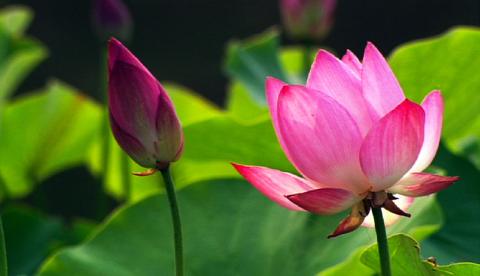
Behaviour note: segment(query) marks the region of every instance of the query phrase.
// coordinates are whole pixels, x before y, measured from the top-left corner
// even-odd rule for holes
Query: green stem
[[[120,159],[122,170],[122,179],[124,195],[124,199],[128,202],[131,198],[131,177],[130,160],[128,155],[123,152],[121,154],[121,161]]]
[[[7,257],[6,246],[5,242],[5,238],[3,229],[3,225],[1,215],[0,213],[0,276],[8,276]]]
[[[311,58],[311,52],[312,47],[308,44],[307,43],[304,45],[303,56],[303,66],[304,74],[305,78],[307,78],[310,71],[312,61]]]
[[[182,233],[180,217],[178,206],[175,193],[175,189],[172,177],[170,171],[169,167],[160,170],[164,181],[168,199],[170,208],[173,226],[174,236],[175,254],[176,276],[183,276],[183,256],[182,237]]]
[[[372,211],[374,219],[377,239],[378,249],[379,252],[382,276],[391,276],[390,261],[388,243],[385,226],[382,213],[381,207],[372,207]]]

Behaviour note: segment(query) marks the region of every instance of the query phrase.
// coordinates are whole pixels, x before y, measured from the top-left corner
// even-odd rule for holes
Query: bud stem
[[[160,171],[164,180],[166,190],[170,208],[172,220],[174,234],[175,256],[176,276],[183,276],[183,256],[182,233],[180,215],[176,198],[174,184],[171,175],[169,167],[160,170]]]
[[[310,71],[311,67],[312,60],[311,56],[313,47],[313,45],[308,42],[305,42],[303,52],[302,50],[303,56],[303,67],[305,78],[308,78],[308,75]]]
[[[381,271],[381,276],[391,276],[390,261],[388,245],[388,241],[387,239],[385,226],[382,213],[381,207],[372,207],[372,211],[374,219],[377,239],[378,249],[380,259]]]
[[[0,213],[0,276],[8,276],[7,257],[5,239],[3,227],[2,218]]]

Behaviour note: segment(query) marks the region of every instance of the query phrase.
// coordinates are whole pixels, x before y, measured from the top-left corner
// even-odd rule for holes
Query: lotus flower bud
[[[94,4],[93,15],[93,20],[94,26],[99,36],[104,40],[108,39],[110,37],[114,36],[119,38],[123,40],[128,40],[131,34],[132,30],[132,20],[128,9],[126,5],[120,0],[95,0]]]
[[[333,24],[334,18],[334,13],[336,4],[336,0],[281,0],[281,12],[284,24],[288,33],[293,39],[314,41],[323,39],[329,32]]]
[[[109,101],[110,123],[115,138],[123,150],[135,161],[143,167],[161,169],[166,167],[171,162],[178,160],[183,148],[183,132],[173,104],[167,93],[159,82],[130,51],[117,40],[112,38],[108,43]]]

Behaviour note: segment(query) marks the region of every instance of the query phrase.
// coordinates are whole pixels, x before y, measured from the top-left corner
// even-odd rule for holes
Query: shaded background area
[[[160,80],[168,80],[178,82],[204,95],[218,104],[222,104],[225,93],[226,79],[222,71],[222,62],[228,40],[245,38],[280,23],[278,0],[206,0],[202,1],[184,0],[131,0],[126,2],[130,9],[135,23],[133,38],[129,46]],[[480,25],[480,0],[440,0],[374,1],[340,0],[337,9],[336,22],[330,36],[322,43],[339,52],[343,52],[347,47],[361,54],[366,41],[373,41],[385,53],[390,52],[395,46],[408,41],[438,34],[455,25]],[[42,87],[47,79],[54,77],[62,80],[97,98],[100,98],[98,86],[100,55],[98,41],[91,26],[91,9],[92,1],[70,1],[56,0],[28,1],[1,1],[1,5],[10,4],[23,4],[31,6],[36,14],[29,33],[43,42],[50,51],[50,57],[34,71],[19,90],[23,92]],[[284,43],[290,43],[285,37]]]

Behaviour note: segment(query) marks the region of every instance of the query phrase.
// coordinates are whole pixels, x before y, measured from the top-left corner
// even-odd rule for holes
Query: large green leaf
[[[280,63],[279,50],[280,42],[279,33],[275,30],[269,30],[262,34],[256,36],[245,41],[234,41],[229,44],[227,49],[226,64],[225,63],[226,71],[230,77],[241,82],[248,90],[253,98],[261,104],[266,104],[264,89],[264,84],[266,76],[273,76],[281,79],[285,79],[285,75]]]
[[[40,212],[25,206],[8,206],[2,213],[2,217],[4,224],[8,258],[8,266],[10,275],[31,275],[38,270],[39,266],[44,260],[49,255],[60,246],[76,244],[83,240],[89,234],[92,229],[92,223],[83,221],[74,221],[71,227],[66,227],[60,219],[43,214]]]
[[[246,87],[237,81],[233,81],[229,88],[227,92],[227,101],[226,105],[228,113],[234,118],[239,121],[244,122],[250,122],[256,120],[260,117],[268,116],[268,109],[264,106],[255,101],[255,100],[248,91]]]
[[[29,192],[35,184],[56,172],[83,162],[87,156],[87,150],[97,130],[101,113],[98,105],[73,89],[61,83],[53,82],[45,90],[21,97],[6,106],[2,115],[0,127],[0,175],[6,187],[8,196],[13,197],[23,196]]]
[[[28,208],[22,207],[10,207],[3,212],[2,216],[4,223],[4,228],[5,232],[8,258],[8,266],[10,275],[31,275],[51,251],[53,245],[52,241],[56,240],[61,235],[62,227],[62,223],[57,219],[47,217]]]
[[[421,259],[419,244],[413,239],[406,235],[401,234],[390,237],[388,240],[391,264],[392,271],[392,275],[426,276],[443,275],[480,275],[480,265],[472,263],[465,263],[451,264],[447,266],[440,266],[434,263],[427,261]],[[360,258],[363,263],[378,273],[380,272],[378,249],[377,245],[373,245],[364,251]]]
[[[443,137],[448,147],[458,153],[463,151],[474,159],[480,168],[480,114],[478,110],[480,103],[480,77],[478,77],[480,65],[480,29],[474,28],[461,27],[452,30],[440,37],[413,42],[402,46],[395,51],[390,59],[390,63],[407,95],[418,102],[430,91],[434,89],[440,89],[445,99],[445,113]]]
[[[246,182],[240,181],[218,181],[191,185],[179,191],[178,195],[184,228],[186,263],[186,269],[189,275],[312,275],[324,268],[341,261],[356,248],[374,242],[374,232],[363,228],[347,235],[333,239],[326,238],[333,230],[345,214],[327,217],[322,217],[300,212],[293,212],[282,208],[268,200]],[[170,218],[165,197],[161,195],[155,195],[118,211],[100,228],[98,233],[83,245],[61,251],[46,262],[39,275],[172,275],[173,271],[172,236]],[[438,223],[438,215],[434,204],[418,212],[429,212],[426,216],[416,213],[420,219],[403,219],[394,231],[413,232],[419,227]],[[431,197],[419,200],[420,205],[426,201],[433,203]]]
[[[460,181],[447,189],[438,193],[438,200],[445,216],[445,226],[437,233],[422,244],[427,255],[436,257],[442,263],[466,261],[480,262],[480,241],[477,236],[480,232],[480,215],[478,211],[480,208],[480,186],[478,182],[480,178],[480,172],[466,159],[455,155],[442,147],[435,161],[435,165],[447,169],[449,175],[457,175],[461,177]]]
[[[407,95],[418,102],[430,91],[434,89],[441,89],[445,102],[445,113],[443,134],[442,138],[448,148],[456,153],[466,156],[480,167],[480,114],[478,110],[480,103],[480,79],[477,72],[480,67],[480,29],[476,28],[461,27],[452,30],[447,33],[436,38],[409,43],[399,48],[393,53],[390,62]],[[480,232],[480,215],[473,210],[480,210],[480,188],[478,181],[480,174],[469,162],[443,149],[435,162],[437,166],[446,169],[449,175],[457,175],[461,177],[461,181],[448,189],[440,193],[438,197],[440,204],[444,209],[446,220],[445,227],[423,245],[425,250],[429,254],[437,256],[441,262],[464,261],[480,261],[480,242],[477,237]]]

